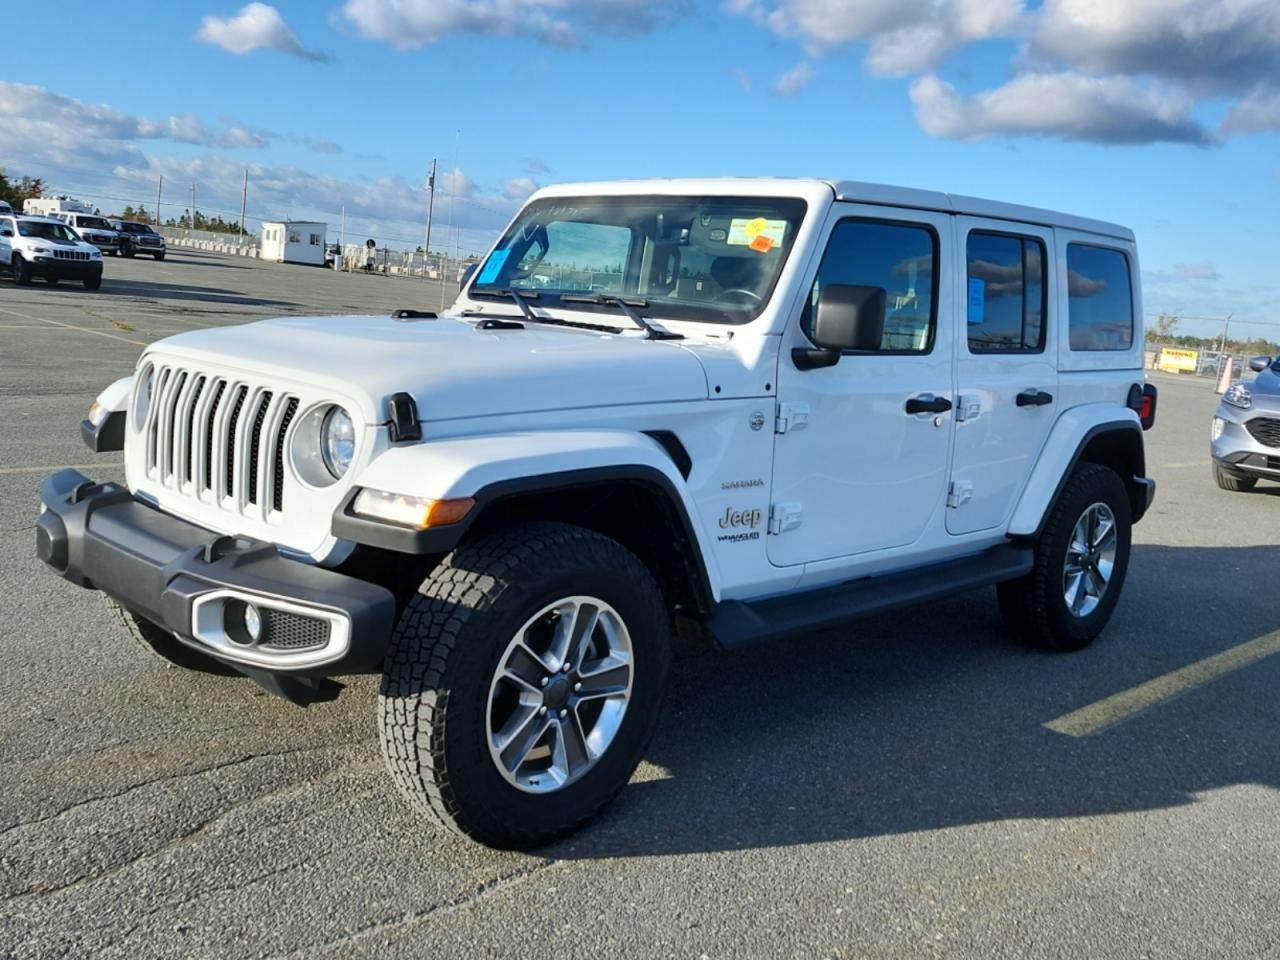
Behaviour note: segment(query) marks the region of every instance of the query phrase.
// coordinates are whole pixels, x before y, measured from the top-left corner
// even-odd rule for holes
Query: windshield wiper
[[[526,301],[526,299],[537,299],[540,295],[535,291],[519,291],[507,288],[477,290],[472,288],[472,295],[490,297],[507,298],[512,300],[519,308],[526,320],[535,322],[539,320]]]
[[[615,306],[637,326],[645,332],[645,339],[658,340],[684,339],[684,335],[662,329],[651,324],[635,310],[634,306],[645,308],[649,306],[648,300],[640,299],[625,300],[621,297],[592,294],[562,294],[560,298],[561,302],[586,303],[604,306]]]

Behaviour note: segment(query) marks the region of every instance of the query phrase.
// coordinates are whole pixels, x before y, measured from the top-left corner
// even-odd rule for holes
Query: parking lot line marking
[[[89,464],[77,464],[50,466],[14,467],[0,468],[0,475],[8,475],[28,473],[53,473],[63,469],[97,469],[101,468],[114,469],[122,468],[126,465],[122,462],[100,462]]]
[[[137,345],[147,346],[148,342],[128,338],[100,331],[93,330],[58,321],[10,310],[0,307],[0,313],[5,313],[25,319],[38,321],[47,324],[61,327],[82,333],[95,335]]]
[[[1151,707],[1225,675],[1280,652],[1280,629],[1103,699],[1043,724],[1048,729],[1071,737],[1083,737],[1115,725]]]

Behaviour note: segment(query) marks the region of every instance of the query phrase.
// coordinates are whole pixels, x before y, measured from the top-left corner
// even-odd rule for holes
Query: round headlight
[[[341,478],[351,465],[355,450],[355,428],[350,416],[343,408],[334,406],[325,414],[321,429],[321,454],[325,466],[334,478]]]

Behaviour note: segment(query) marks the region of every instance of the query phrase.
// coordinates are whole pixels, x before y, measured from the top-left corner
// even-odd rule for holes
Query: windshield
[[[94,216],[77,216],[77,225],[82,228],[100,229],[109,230],[113,229],[108,221],[103,218]]]
[[[152,234],[154,232],[150,226],[144,224],[131,222],[125,222],[120,225],[123,231],[133,234]]]
[[[537,291],[539,306],[559,306],[561,294],[624,296],[647,302],[655,313],[676,319],[737,324],[755,319],[768,301],[807,208],[804,200],[783,198],[624,196],[614,197],[545,198],[527,206],[478,271],[471,291]],[[564,306],[617,314],[609,305],[571,302]]]
[[[17,225],[20,236],[63,241],[76,242],[80,239],[70,228],[60,222],[46,221],[30,221],[20,220]]]

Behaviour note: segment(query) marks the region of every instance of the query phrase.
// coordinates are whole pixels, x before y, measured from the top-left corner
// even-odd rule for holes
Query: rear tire
[[[644,754],[655,727],[671,652],[670,625],[660,591],[646,567],[625,547],[595,532],[563,524],[530,522],[462,544],[432,571],[405,609],[393,636],[380,692],[379,723],[383,754],[393,780],[414,807],[435,823],[499,849],[525,849],[541,845],[576,829],[598,813],[627,783]]]
[[[1213,466],[1213,473],[1217,486],[1221,489],[1232,492],[1247,492],[1252,490],[1256,487],[1257,479],[1249,477],[1239,477],[1227,472],[1215,462]]]
[[[1131,546],[1131,510],[1125,486],[1116,472],[1098,464],[1082,463],[1075,468],[1055,503],[1035,547],[1034,567],[1028,575],[996,586],[1000,610],[1007,624],[1028,644],[1048,650],[1069,651],[1086,648],[1105,628],[1119,599],[1127,571]]]
[[[56,286],[60,283],[60,278],[51,276],[46,278],[47,285],[52,286]]]
[[[110,617],[137,646],[152,658],[163,663],[168,667],[178,667],[204,673],[223,675],[231,675],[237,673],[234,669],[181,643],[168,631],[121,605],[103,593]]]
[[[32,282],[32,276],[30,265],[19,254],[14,254],[11,263],[11,272],[16,283],[20,285],[30,285]]]

